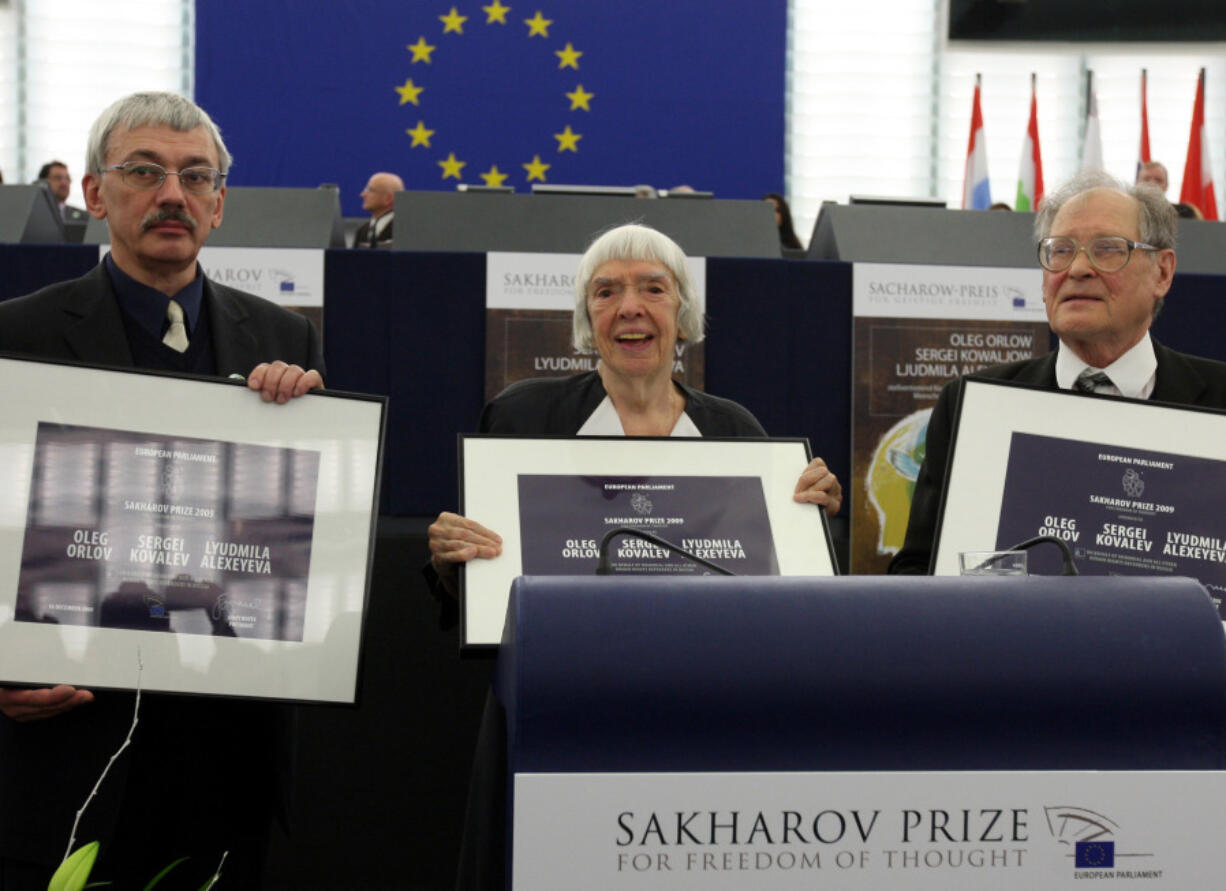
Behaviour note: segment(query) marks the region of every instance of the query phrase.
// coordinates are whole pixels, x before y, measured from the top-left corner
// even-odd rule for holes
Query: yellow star
[[[436,131],[425,128],[424,122],[419,120],[415,128],[404,131],[413,138],[410,148],[419,146],[430,147],[430,138]]]
[[[570,42],[567,42],[565,48],[559,51],[555,51],[555,55],[560,57],[559,69],[570,67],[578,71],[578,59],[584,54],[580,51],[575,50]]]
[[[415,105],[419,105],[419,95],[425,88],[415,86],[411,78],[406,80],[405,85],[394,88],[400,95],[400,105],[411,103]]]
[[[435,162],[443,168],[442,179],[452,178],[461,179],[462,168],[466,165],[467,162],[460,161],[455,158],[454,152],[450,152],[446,160]]]
[[[460,15],[455,6],[452,6],[448,14],[444,16],[438,16],[444,25],[444,34],[449,33],[463,34],[462,26],[468,17]]]
[[[554,138],[559,141],[558,152],[569,150],[577,153],[577,144],[583,135],[572,132],[570,125],[568,124],[563,132],[554,134]]]
[[[488,172],[480,173],[479,176],[485,181],[485,185],[489,187],[498,187],[502,185],[509,175],[499,171],[495,163]]]
[[[493,0],[493,4],[481,7],[487,14],[487,20],[486,24],[498,23],[507,24],[506,18],[506,14],[510,11],[510,7],[501,5],[500,0]]]
[[[422,35],[415,44],[407,45],[406,48],[412,52],[413,56],[411,62],[413,64],[422,61],[430,65],[432,61],[430,55],[437,47],[428,44]]]
[[[570,110],[574,110],[581,109],[586,111],[590,111],[589,100],[594,97],[594,93],[585,91],[582,84],[578,84],[574,92],[569,92],[565,94],[571,101]]]
[[[532,162],[521,164],[527,172],[527,180],[530,182],[534,180],[545,182],[545,172],[553,165],[547,164],[542,162],[538,155],[534,155]]]
[[[537,36],[548,37],[548,27],[553,24],[553,20],[545,19],[539,9],[531,19],[524,20],[524,23],[528,25],[529,29],[528,37]]]

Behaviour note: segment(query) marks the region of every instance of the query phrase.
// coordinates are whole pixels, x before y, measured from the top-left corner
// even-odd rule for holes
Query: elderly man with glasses
[[[90,131],[83,189],[90,214],[108,222],[112,250],[87,275],[0,304],[0,351],[28,356],[214,376],[242,376],[263,401],[283,403],[321,385],[322,354],[317,334],[307,319],[262,299],[208,280],[196,258],[210,231],[221,225],[230,155],[210,117],[188,99],[168,93],[139,93],[118,101],[103,112]],[[115,763],[77,830],[78,843],[102,840],[96,875],[125,887],[140,887],[176,857],[191,857],[174,874],[200,888],[228,850],[225,873],[231,887],[259,887],[271,818],[284,790],[277,777],[287,769],[285,713],[263,703],[145,695],[131,745]],[[68,840],[74,816],[133,721],[133,695],[61,686],[0,691],[0,889],[44,888]]]
[[[1151,185],[1128,186],[1100,172],[1082,174],[1045,198],[1036,219],[1037,253],[1043,272],[1043,295],[1049,326],[1059,339],[1058,350],[1041,357],[989,368],[976,375],[1055,389],[1070,389],[1181,404],[1226,408],[1226,363],[1185,355],[1160,345],[1149,336],[1149,328],[1171,286],[1176,265],[1176,217],[1168,201]],[[960,379],[945,386],[929,421],[925,460],[917,478],[904,546],[891,562],[890,572],[918,574],[928,572],[956,407],[962,390]]]

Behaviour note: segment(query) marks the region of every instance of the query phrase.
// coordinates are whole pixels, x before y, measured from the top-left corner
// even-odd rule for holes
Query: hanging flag
[[[1087,113],[1084,136],[1081,170],[1103,170],[1103,156],[1101,132],[1096,98],[1093,86],[1093,79],[1092,72],[1087,71]]]
[[[1041,153],[1037,117],[1036,75],[1032,73],[1032,93],[1028,125],[1023,144],[1015,206],[1015,211],[1036,211],[1043,196],[1044,190]]]
[[[971,126],[965,170],[962,209],[987,210],[991,204],[990,186],[987,167],[986,146],[980,100],[981,75],[977,74],[973,100]]]
[[[1201,212],[1205,220],[1217,220],[1218,216],[1206,133],[1204,123],[1204,101],[1205,69],[1201,68],[1199,76],[1180,198],[1180,202],[1195,205]]]
[[[1152,158],[1150,152],[1147,106],[1147,69],[1141,69],[1141,92],[1140,117],[1141,123],[1139,148],[1136,175],[1133,179],[1138,179],[1143,165],[1150,162]]]

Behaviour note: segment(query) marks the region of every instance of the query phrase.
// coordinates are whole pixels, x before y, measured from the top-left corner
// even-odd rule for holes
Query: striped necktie
[[[1113,386],[1113,382],[1105,372],[1095,370],[1087,367],[1078,377],[1073,384],[1073,389],[1080,392],[1089,393],[1094,393]]]

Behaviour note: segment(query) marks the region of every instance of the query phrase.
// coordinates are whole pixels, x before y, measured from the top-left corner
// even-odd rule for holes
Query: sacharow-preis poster
[[[14,617],[18,621],[302,642],[320,461],[317,450],[257,445],[39,422]]]
[[[1048,352],[1049,337],[1042,307],[1039,270],[856,263],[853,276],[853,400],[852,405],[851,566],[853,573],[882,573],[903,542],[915,484],[924,456],[929,415],[945,383],[989,366],[1030,358]]]

